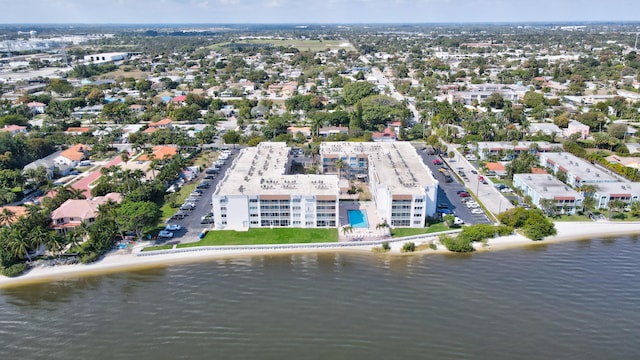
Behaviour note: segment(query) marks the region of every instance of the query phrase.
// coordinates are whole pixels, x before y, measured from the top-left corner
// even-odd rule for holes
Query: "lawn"
[[[261,228],[253,228],[246,231],[221,230],[209,231],[204,238],[198,242],[178,245],[178,248],[194,247],[199,246],[241,245],[272,244],[286,244],[309,243],[338,242],[338,229],[311,229],[289,228],[277,228],[273,229]]]
[[[194,182],[194,183],[183,186],[178,193],[178,196],[176,202],[178,204],[182,204],[189,195],[195,188],[198,184]],[[165,202],[161,209],[162,214],[161,221],[162,222],[171,217],[178,209],[170,206],[169,202]]]
[[[561,221],[565,222],[580,221],[593,221],[586,215],[562,215],[556,218],[552,218],[553,221]]]
[[[433,224],[426,228],[395,228],[391,230],[392,237],[401,237],[418,235],[425,234],[441,232],[451,230],[445,223],[441,222]]]

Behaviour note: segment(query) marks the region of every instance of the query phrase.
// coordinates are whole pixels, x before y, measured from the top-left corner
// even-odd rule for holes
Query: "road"
[[[462,168],[467,175],[469,180],[466,184],[470,191],[475,194],[482,203],[492,214],[496,215],[514,207],[508,199],[494,187],[494,185],[486,175],[484,177],[488,184],[484,184],[479,181],[478,175],[472,174],[472,170],[477,170],[457,149],[457,144],[447,144],[448,152],[454,151],[453,152],[455,156],[452,158],[442,158],[447,164],[455,169]]]
[[[419,112],[416,108],[414,104],[414,100],[412,98],[406,97],[400,93],[396,90],[393,84],[380,69],[376,67],[372,67],[371,70],[372,74],[376,79],[379,85],[386,86],[390,92],[390,96],[399,101],[404,102],[411,112],[413,117],[411,121],[413,124],[421,122],[421,116]],[[361,61],[363,58],[368,61],[365,57],[361,57]]]

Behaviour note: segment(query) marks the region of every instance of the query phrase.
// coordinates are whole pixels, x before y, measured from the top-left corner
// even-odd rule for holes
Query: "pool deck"
[[[389,229],[376,229],[376,225],[384,222],[378,217],[374,202],[370,201],[341,201],[339,214],[340,218],[340,222],[339,241],[343,242],[350,241],[378,240],[389,236]],[[369,226],[368,228],[353,228],[352,233],[345,234],[342,230],[345,226],[349,226],[348,210],[359,210],[364,212]]]

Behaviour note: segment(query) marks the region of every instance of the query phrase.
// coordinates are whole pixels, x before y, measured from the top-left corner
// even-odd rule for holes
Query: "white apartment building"
[[[570,188],[559,180],[551,175],[545,174],[514,174],[513,179],[513,186],[523,191],[524,196],[530,196],[533,204],[542,209],[543,207],[542,200],[553,200],[556,213],[569,214],[575,214],[577,210],[581,210],[584,197],[582,194]]]
[[[212,196],[212,207],[216,229],[245,229],[253,227],[296,227],[307,228],[339,226],[339,173],[344,178],[368,182],[378,216],[392,226],[403,227],[423,227],[427,218],[436,216],[437,192],[438,183],[411,144],[402,142],[392,143],[374,143],[330,142],[321,144],[322,175],[288,175],[291,164],[290,149],[283,143],[264,142],[253,148],[243,149],[218,185]],[[347,168],[340,170],[336,167],[337,160],[341,158]]]
[[[212,196],[212,204],[215,226],[220,229],[245,229],[253,227],[299,227],[304,228],[327,227],[338,227],[339,196],[338,177],[334,175],[287,175],[290,165],[289,157],[290,149],[285,143],[261,143],[256,147],[243,149],[231,167],[221,180]]]
[[[550,152],[546,153],[539,153],[540,165],[551,169],[556,173],[560,171],[565,173],[567,178],[567,184],[575,188],[577,188],[585,184],[596,184],[618,182],[621,180],[609,173],[602,170],[590,163],[570,153],[564,152]]]
[[[436,216],[437,194],[438,182],[424,163],[413,146],[406,142],[381,143],[371,142],[326,142],[321,144],[321,154],[322,170],[324,174],[338,174],[349,179],[358,179],[368,183],[379,218],[387,221],[389,225],[400,227],[424,227],[426,218]],[[336,166],[339,159],[344,163],[344,169],[340,169]]]

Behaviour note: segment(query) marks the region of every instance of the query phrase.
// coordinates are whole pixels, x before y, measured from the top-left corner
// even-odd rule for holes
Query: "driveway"
[[[450,169],[446,162],[442,165],[434,165],[432,160],[439,159],[443,159],[436,155],[429,155],[419,147],[418,154],[422,157],[423,161],[429,168],[439,183],[437,198],[438,205],[445,205],[467,224],[492,223],[489,219],[486,214],[473,214],[469,208],[465,205],[464,199],[457,194],[458,191],[470,191],[469,186],[472,176],[471,170],[465,171],[470,182],[460,182],[459,178],[454,176],[454,181],[447,183],[442,174],[437,170],[441,167],[449,168],[452,173],[457,173],[457,167],[453,162],[454,168]]]
[[[199,235],[204,229],[213,229],[213,224],[201,224],[201,218],[212,211],[211,200],[216,187],[218,183],[230,166],[239,152],[239,149],[232,149],[229,157],[220,168],[219,173],[215,175],[215,179],[212,180],[203,180],[205,175],[204,170],[194,181],[198,183],[206,181],[211,185],[206,189],[202,189],[202,195],[196,198],[200,199],[195,204],[195,209],[191,211],[184,211],[188,215],[182,219],[170,220],[166,223],[177,224],[182,226],[182,230],[174,232],[174,238],[158,242],[163,243],[184,243],[195,242],[199,240]]]

